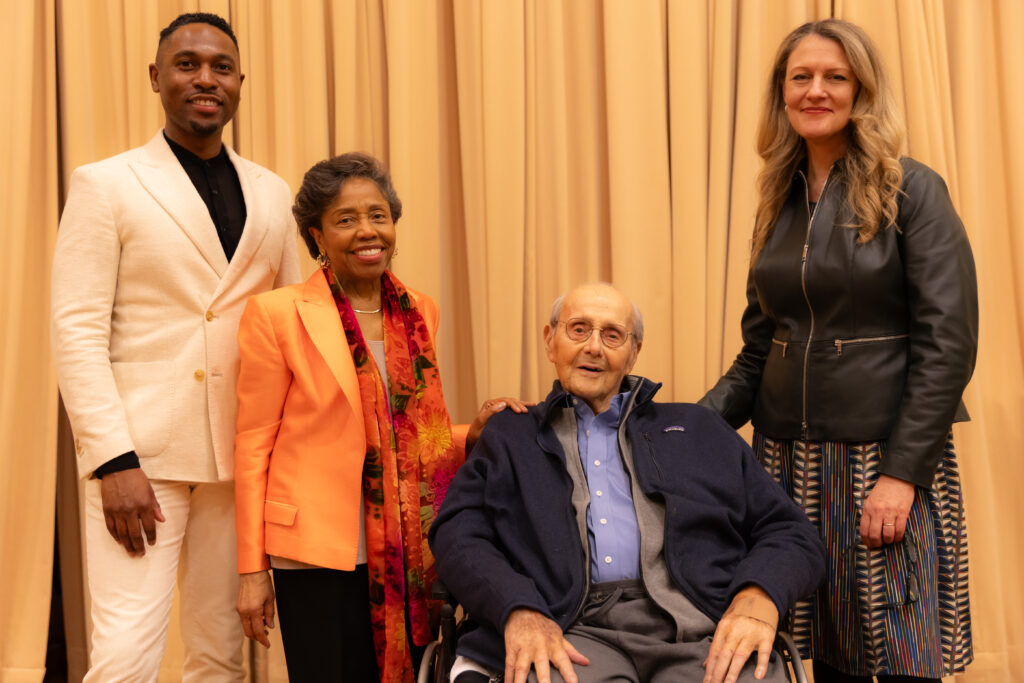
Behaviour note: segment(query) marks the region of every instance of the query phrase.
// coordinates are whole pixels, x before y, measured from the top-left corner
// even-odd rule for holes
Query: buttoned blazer
[[[235,461],[236,518],[239,573],[269,569],[268,554],[340,570],[354,570],[359,534],[359,502],[366,445],[363,409],[356,372],[341,320],[323,272],[316,270],[306,282],[252,297],[243,314],[238,335],[242,364],[237,388],[239,405]],[[431,297],[408,289],[434,341],[438,323],[438,307]],[[466,426],[455,428],[455,447],[464,451]]]
[[[80,475],[86,477],[107,460],[134,449],[143,469],[150,478],[201,482],[231,479],[238,359],[236,340],[238,321],[249,296],[299,280],[294,221],[290,215],[291,193],[286,183],[275,174],[227,150],[237,172],[246,205],[247,218],[237,250],[229,264],[207,208],[160,131],[146,145],[74,170],[57,237],[51,287],[52,344],[60,389],[74,434]]]

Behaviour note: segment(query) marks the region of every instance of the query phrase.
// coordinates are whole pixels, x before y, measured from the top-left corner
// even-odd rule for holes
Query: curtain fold
[[[669,168],[669,136],[667,92],[667,33],[665,29],[666,9],[663,3],[648,2],[637,5],[612,1],[604,3],[605,74],[606,88],[610,248],[611,269],[599,276],[615,283],[637,303],[645,315],[645,343],[634,371],[657,378],[662,375],[669,379],[673,373],[674,343],[671,332],[673,288],[664,286],[671,281],[671,204]]]
[[[1024,89],[1017,86],[1019,64],[1024,63],[1024,5],[1017,0],[637,0],[305,0],[288,4],[269,0],[36,0],[12,4],[3,34],[16,53],[14,103],[2,111],[5,213],[0,394],[0,548],[0,680],[40,680],[52,542],[56,395],[46,340],[49,266],[62,188],[73,168],[144,143],[162,126],[163,113],[147,77],[160,29],[182,11],[214,11],[230,19],[238,36],[245,80],[237,117],[226,137],[242,155],[273,169],[296,190],[306,169],[321,158],[351,150],[368,151],[387,162],[403,205],[395,268],[406,283],[436,298],[441,306],[440,354],[448,404],[455,421],[470,421],[483,399],[505,393],[540,400],[554,377],[540,338],[552,298],[581,281],[610,280],[633,297],[645,314],[647,337],[636,370],[664,383],[660,400],[694,400],[716,381],[738,350],[759,161],[754,149],[754,131],[771,60],[782,37],[801,22],[834,16],[863,25],[881,49],[908,127],[907,152],[942,173],[968,230],[978,266],[982,327],[978,368],[965,397],[975,421],[956,427],[968,503],[976,661],[959,680],[971,683],[1024,679],[1024,543],[1015,529],[1024,517],[1015,485],[1023,479],[1024,351],[1024,222]],[[278,639],[271,651],[252,653],[253,680],[284,680],[283,652]],[[173,624],[162,679],[175,680],[182,648]],[[65,599],[83,599],[82,586],[65,586]]]
[[[1021,199],[1024,194],[1024,94],[1016,86],[1015,71],[1024,58],[1020,29],[1024,24],[1024,5],[1009,0],[968,6],[955,2],[945,2],[945,23],[935,28],[946,36],[949,56],[950,117],[954,134],[958,184],[957,203],[971,239],[978,268],[981,327],[981,343],[977,368],[965,398],[974,420],[958,430],[969,519],[971,551],[971,593],[977,661],[974,668],[958,679],[969,683],[1024,680],[1024,584],[1024,541],[1013,530],[1024,518],[1018,487],[1024,479],[1024,461],[1012,456],[1024,443],[1024,338],[1024,282],[1019,274],[1024,263],[1024,216]]]
[[[497,3],[455,2],[454,22],[460,141],[468,273],[468,282],[477,393],[520,394],[524,275],[523,260],[525,196],[526,124],[523,114],[527,97],[524,12],[522,1]]]
[[[0,232],[0,370],[0,537],[0,682],[37,683],[43,679],[49,617],[54,537],[54,496],[56,480],[57,394],[48,345],[49,264],[54,244],[58,203],[56,73],[53,6],[45,3],[17,3],[7,7],[0,37],[18,66],[9,73],[8,105],[0,109],[0,167],[4,175],[0,193],[3,228]]]

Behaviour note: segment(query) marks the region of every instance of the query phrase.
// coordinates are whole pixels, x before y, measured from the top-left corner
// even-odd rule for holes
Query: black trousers
[[[814,679],[815,683],[870,683],[873,678],[869,676],[856,676],[843,673],[815,659],[812,664]],[[939,683],[940,679],[895,675],[880,675],[876,677],[879,683]]]
[[[453,683],[488,683],[490,679],[487,675],[482,674],[478,672],[466,672],[459,675]]]
[[[367,568],[365,564],[350,572],[322,568],[289,570],[277,569],[273,572],[279,618],[289,679],[293,683],[360,683],[379,680],[370,620]]]

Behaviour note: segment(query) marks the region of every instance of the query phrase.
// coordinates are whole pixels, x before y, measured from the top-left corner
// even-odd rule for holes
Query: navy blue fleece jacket
[[[465,465],[458,472],[428,536],[439,576],[471,616],[475,627],[459,640],[458,653],[497,669],[504,668],[504,624],[513,609],[528,608],[544,613],[566,630],[573,622],[585,596],[588,569],[571,501],[572,485],[565,463],[565,454],[548,420],[553,410],[567,406],[569,398],[557,382],[546,400],[522,414],[505,411],[491,418]],[[639,485],[646,495],[665,504],[664,555],[672,582],[696,607],[717,622],[741,587],[752,584],[764,588],[782,615],[798,599],[813,591],[824,575],[824,550],[813,525],[756,460],[748,445],[715,413],[692,404],[657,403],[652,400],[660,385],[641,378],[628,378],[635,381],[636,402],[625,423]]]

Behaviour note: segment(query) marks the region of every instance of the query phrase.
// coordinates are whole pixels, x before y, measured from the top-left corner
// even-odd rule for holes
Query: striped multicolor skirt
[[[966,523],[958,467],[950,435],[931,490],[918,489],[908,520],[903,542],[869,550],[859,539],[860,508],[879,476],[878,467],[886,448],[885,442],[852,443],[773,440],[755,432],[754,449],[762,464],[802,508],[818,529],[827,553],[827,580],[809,600],[798,602],[782,626],[793,635],[802,655],[852,675],[898,675],[940,677],[962,671],[973,658],[969,604]]]

